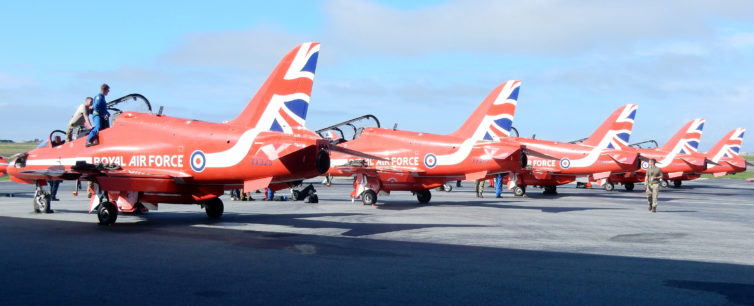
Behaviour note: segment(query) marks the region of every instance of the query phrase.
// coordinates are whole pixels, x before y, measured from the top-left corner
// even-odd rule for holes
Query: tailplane
[[[665,145],[664,145],[659,149],[666,152],[685,154],[690,154],[698,152],[698,148],[703,131],[705,120],[703,119],[695,119],[685,124]]]
[[[312,89],[320,45],[315,42],[307,42],[298,46],[286,54],[242,112],[235,119],[231,120],[226,124],[248,127],[253,127],[264,130],[277,131],[292,134],[294,129],[304,127]]]
[[[727,133],[721,140],[716,143],[714,147],[708,151],[707,156],[711,158],[712,161],[716,163],[722,158],[726,157],[731,158],[739,156],[740,151],[742,146],[745,129],[741,128],[737,128]]]
[[[610,149],[623,149],[628,148],[628,143],[634,124],[634,120],[638,106],[634,104],[629,104],[621,107],[612,113],[594,133],[581,144],[590,146]]]
[[[450,135],[462,138],[478,140],[492,140],[497,141],[501,138],[508,137],[511,131],[516,108],[520,85],[521,81],[511,80],[501,84],[494,89],[490,93],[477,108],[461,127]]]

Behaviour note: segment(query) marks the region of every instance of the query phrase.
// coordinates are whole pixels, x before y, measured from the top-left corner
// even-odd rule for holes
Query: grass
[[[14,154],[29,151],[37,146],[37,142],[26,142],[22,143],[0,143],[0,156],[9,157]],[[0,181],[4,181],[9,179],[8,175],[0,177]]]
[[[746,171],[747,172],[742,172],[734,174],[723,176],[718,178],[740,179],[743,180],[743,179],[754,178],[754,172]],[[711,174],[703,174],[702,177],[707,178],[717,178],[719,177],[715,177]]]
[[[22,143],[0,143],[0,156],[8,157],[14,154],[29,151],[37,146],[37,142],[26,142]]]

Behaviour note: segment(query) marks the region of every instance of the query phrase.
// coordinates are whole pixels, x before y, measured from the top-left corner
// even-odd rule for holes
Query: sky
[[[615,109],[630,102],[639,106],[631,142],[653,139],[663,144],[685,123],[698,117],[707,119],[700,149],[707,150],[729,130],[740,127],[754,130],[754,2],[746,0],[689,1],[503,0],[423,1],[380,0],[244,1],[138,1],[118,2],[87,1],[41,2],[15,1],[3,4],[0,16],[0,139],[25,140],[45,137],[51,130],[64,128],[82,98],[95,95],[103,81],[111,85],[110,99],[133,93],[144,94],[155,108],[163,106],[166,115],[217,122],[232,119],[248,102],[282,56],[301,42],[320,41],[321,49],[306,126],[314,130],[364,114],[375,114],[386,128],[398,123],[398,129],[441,134],[455,131],[494,87],[507,80],[522,80],[514,125],[523,136],[566,142],[588,136]],[[752,152],[752,131],[744,139],[743,151]]]

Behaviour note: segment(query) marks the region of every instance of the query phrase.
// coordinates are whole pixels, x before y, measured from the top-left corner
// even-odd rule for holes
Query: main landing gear
[[[549,185],[551,186],[544,186],[544,190],[543,194],[546,195],[557,195],[557,186],[553,185]]]
[[[525,195],[526,191],[526,186],[524,185],[516,185],[512,190],[514,195],[520,197]]]
[[[224,206],[222,200],[218,198],[211,198],[213,199],[206,200],[200,203],[200,204],[205,210],[208,217],[212,219],[219,219],[222,215],[224,211]]]
[[[377,199],[377,194],[372,190],[367,190],[363,192],[362,197],[362,201],[364,205],[373,205],[376,203]]]
[[[673,186],[676,188],[680,188],[682,185],[682,181],[680,180],[674,180],[673,182]]]
[[[431,192],[428,190],[420,190],[414,192],[417,197],[417,199],[420,204],[424,204],[428,203],[431,199]]]
[[[629,183],[624,183],[624,188],[625,186],[626,191],[633,191],[635,186],[636,185],[632,182],[627,182]]]
[[[114,202],[108,201],[104,201],[99,204],[97,211],[97,215],[99,220],[99,224],[104,225],[110,225],[115,223],[117,219],[118,214],[118,210]]]
[[[364,205],[374,205],[377,201],[377,194],[374,190],[368,189],[370,190],[365,190],[362,194],[362,201]],[[412,191],[413,194],[416,195],[417,199],[420,204],[425,204],[430,202],[431,198],[431,194],[430,190],[424,189],[425,190]]]

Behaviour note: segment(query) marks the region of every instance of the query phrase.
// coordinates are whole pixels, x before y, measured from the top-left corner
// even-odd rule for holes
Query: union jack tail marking
[[[501,138],[510,136],[521,82],[516,80],[503,82],[492,91],[459,129],[451,135],[464,138],[470,138],[476,140],[492,140],[497,141]]]
[[[238,117],[228,122],[228,124],[254,127],[264,130],[278,131],[292,134],[294,129],[304,127],[306,119],[320,47],[319,43],[310,42],[302,44],[290,51],[281,61],[246,107]]]
[[[614,111],[600,127],[586,140],[582,144],[603,149],[624,149],[628,147],[628,143],[634,125],[634,121],[638,106],[634,104],[628,104]]]
[[[712,161],[717,162],[722,158],[733,158],[739,156],[745,132],[745,129],[742,128],[738,128],[733,130],[728,133],[709,151],[708,156],[712,156]]]

